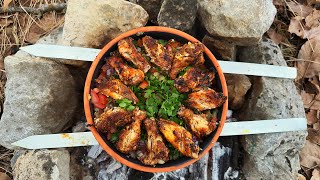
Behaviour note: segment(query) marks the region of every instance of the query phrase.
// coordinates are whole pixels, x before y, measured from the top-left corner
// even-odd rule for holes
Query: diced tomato
[[[144,80],[144,81],[140,83],[139,88],[144,89],[145,89],[149,86],[147,81]]]
[[[92,90],[91,91],[91,101],[94,106],[100,109],[104,109],[106,107],[106,103],[104,104],[101,103],[100,97],[97,93],[95,89],[98,89],[96,88]],[[106,102],[106,99],[103,101]],[[102,96],[101,100],[103,98]]]
[[[152,74],[156,72],[158,71],[154,68],[151,68],[150,71],[151,75]]]
[[[98,94],[100,103],[104,105],[106,105],[108,101],[107,102],[107,97],[106,96],[102,94]]]

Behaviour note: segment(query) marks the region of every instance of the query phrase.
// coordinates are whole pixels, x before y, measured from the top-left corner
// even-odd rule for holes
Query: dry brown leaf
[[[279,6],[284,6],[284,1],[282,0],[273,0],[273,4]]]
[[[301,24],[302,26],[300,18],[297,16],[298,17],[291,18],[290,23],[288,28],[288,32],[293,33],[302,38],[306,37],[305,36],[305,34],[307,30],[302,27]]]
[[[306,105],[308,105],[312,102],[315,97],[315,95],[313,94],[308,93],[303,90],[301,92],[301,96],[304,104],[306,109]]]
[[[305,176],[301,175],[303,174],[298,174],[298,180],[306,180]]]
[[[312,14],[313,8],[311,6],[307,6],[291,1],[289,2],[287,2],[288,7],[289,5],[289,10],[294,12],[297,16],[301,16],[302,18],[303,19],[307,17],[311,12]]]
[[[11,180],[11,178],[6,174],[2,172],[0,172],[0,180]]]
[[[306,26],[308,26],[310,28],[318,27],[320,23],[320,10],[313,10],[313,12],[307,16],[305,20],[306,24]]]
[[[312,40],[307,41],[301,48],[298,55],[298,59],[303,60],[297,62],[298,75],[299,79],[303,77],[307,78],[311,78],[317,75],[319,75],[320,71],[320,40],[314,39],[310,39]]]
[[[314,169],[312,173],[312,176],[310,180],[320,180],[320,173],[319,169]]]
[[[311,142],[307,140],[305,145],[304,146],[301,150],[300,155],[300,164],[305,167],[307,168],[311,168],[317,165],[320,165],[320,148],[318,145]]]
[[[312,128],[308,128],[308,135],[306,139],[315,144],[320,145],[320,131],[316,130]]]
[[[274,43],[278,44],[282,42],[284,38],[281,34],[277,33],[274,29],[270,28],[267,32],[267,33],[269,37]]]
[[[6,11],[9,5],[12,1],[13,0],[4,0],[3,3],[3,10]]]
[[[319,119],[317,117],[317,110],[312,110],[314,109],[311,110],[306,114],[307,120],[308,125],[312,125],[318,122]]]

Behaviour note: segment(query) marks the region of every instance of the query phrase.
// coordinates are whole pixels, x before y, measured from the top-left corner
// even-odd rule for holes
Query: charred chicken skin
[[[199,56],[201,56],[204,50],[204,47],[202,43],[198,42],[193,43],[189,42],[190,43],[186,44],[180,49],[176,52],[174,57],[173,62],[169,75],[171,79],[175,79],[178,73],[185,68],[190,65],[198,64]]]
[[[100,116],[95,118],[94,120],[95,126],[98,130],[98,131],[103,132],[108,134],[107,138],[110,139],[111,134],[116,132],[118,127],[122,127],[129,123],[133,121],[131,112],[126,110],[119,107],[115,107],[113,108],[107,108]]]
[[[131,151],[135,151],[137,149],[138,143],[140,139],[141,131],[141,123],[146,117],[146,113],[147,112],[136,109],[135,109],[133,113],[135,115],[133,116],[134,122],[122,129],[120,133],[118,142],[116,144],[116,148],[120,151],[127,154],[128,153]]]
[[[209,122],[205,114],[201,114],[199,115],[194,113],[193,111],[182,106],[179,110],[178,112],[178,116],[183,119],[192,131],[194,135],[198,137],[199,138],[201,138],[207,135],[208,135],[216,129],[216,119],[214,118],[212,118]]]
[[[191,67],[193,68],[188,69],[184,75],[177,78],[176,78],[174,82],[175,86],[179,92],[183,93],[191,91],[197,91],[204,87],[208,87],[210,86],[212,81],[214,78],[214,73],[206,70],[202,70],[202,69],[195,67]]]
[[[192,138],[192,134],[189,132],[183,127],[175,123],[175,122],[163,119],[158,120],[159,128],[159,129],[166,139],[169,142],[178,150],[184,155],[193,158],[198,158],[199,150],[200,152],[200,147],[194,142]]]
[[[121,81],[122,81],[127,85],[136,85],[140,83],[144,80],[144,72],[139,69],[135,69],[125,64],[121,58],[122,57],[120,57],[113,56],[108,59],[109,63],[115,70],[119,76]]]
[[[165,145],[163,141],[163,139],[158,129],[157,124],[154,118],[150,118],[145,120],[144,121],[145,128],[147,132],[147,152],[139,157],[139,160],[143,163],[147,165],[150,165],[163,164],[169,160],[169,150]]]
[[[199,111],[207,110],[210,109],[214,109],[221,106],[227,99],[227,97],[222,94],[224,93],[217,92],[212,89],[208,88],[209,89],[203,89],[199,91],[191,93],[188,95],[188,99],[186,101],[187,104],[193,108],[198,110]]]
[[[144,58],[137,50],[132,41],[134,40],[130,37],[123,39],[118,42],[118,49],[120,54],[128,61],[132,62],[137,68],[141,70],[145,73],[151,68],[150,64]]]
[[[110,97],[116,100],[122,99],[126,98],[130,100],[135,104],[138,102],[138,99],[132,90],[124,84],[119,80],[118,79],[114,79],[112,80],[108,80],[98,85],[98,87],[103,95]]]
[[[146,36],[142,38],[142,42],[145,49],[151,59],[150,61],[156,65],[162,70],[168,71],[171,67],[172,61],[172,57],[169,56],[166,51],[165,47],[156,40],[149,36]]]

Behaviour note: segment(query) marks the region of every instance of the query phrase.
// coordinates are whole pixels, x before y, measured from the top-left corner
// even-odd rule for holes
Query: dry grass
[[[13,54],[19,50],[19,47],[34,43],[41,37],[48,34],[52,31],[59,26],[64,23],[64,12],[60,13],[52,12],[45,13],[42,17],[26,13],[15,13],[11,14],[5,13],[0,14],[0,109],[0,115],[2,115],[5,96],[4,92],[6,80],[6,76],[4,66],[4,58],[9,55]],[[4,172],[12,178],[12,171],[10,163],[13,153],[13,151],[0,146],[0,172]],[[8,6],[21,7],[31,7],[36,8],[42,5],[56,3],[65,3],[67,0],[15,0]],[[0,0],[0,8],[2,5],[4,0]]]

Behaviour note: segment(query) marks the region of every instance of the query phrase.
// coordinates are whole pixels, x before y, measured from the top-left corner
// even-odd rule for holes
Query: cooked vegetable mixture
[[[200,150],[199,144],[203,138],[212,133],[217,128],[216,108],[220,107],[228,98],[221,93],[216,92],[212,86],[215,75],[204,66],[203,45],[199,42],[182,44],[172,39],[168,41],[160,39],[155,39],[149,36],[145,36],[137,41],[129,37],[118,41],[118,50],[112,53],[103,66],[97,79],[95,79],[96,87],[91,90],[91,101],[95,108],[95,127],[101,132],[107,134],[107,139],[114,143],[118,150],[140,160],[143,164],[150,165],[163,164],[170,160],[174,160],[184,155],[193,158],[197,158]]]

